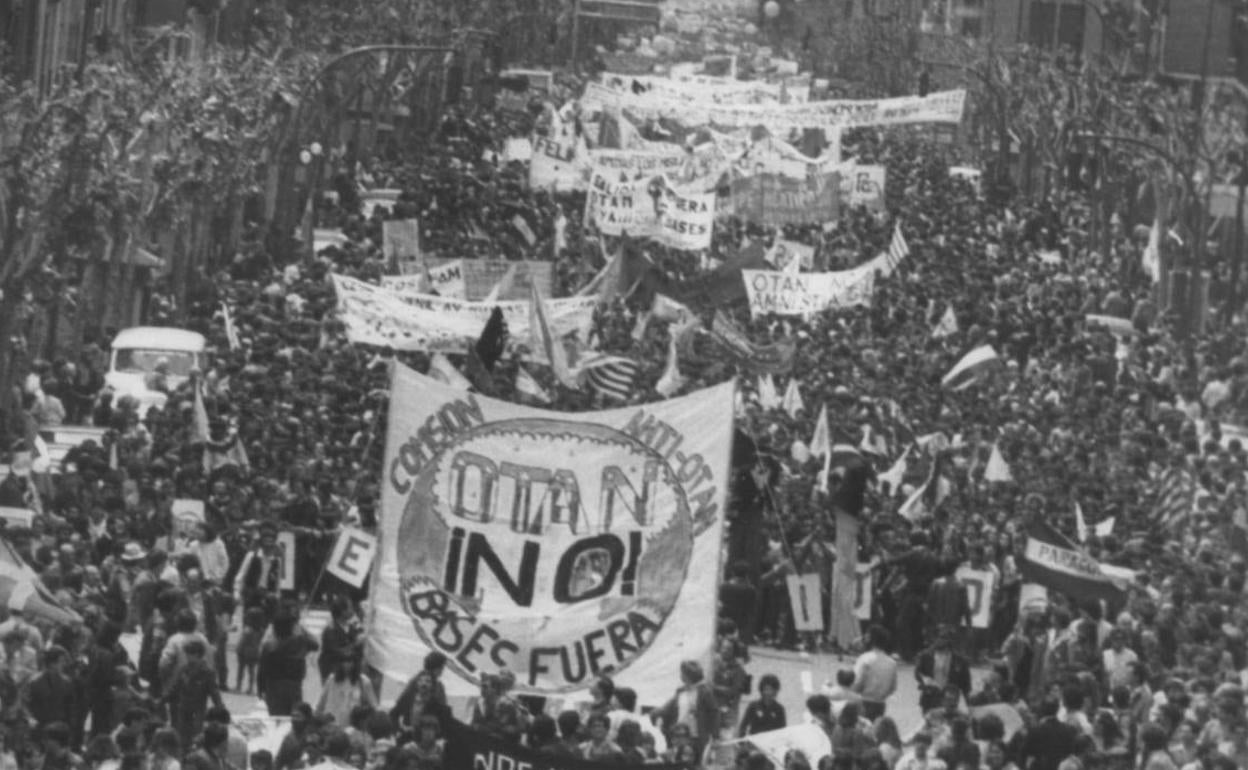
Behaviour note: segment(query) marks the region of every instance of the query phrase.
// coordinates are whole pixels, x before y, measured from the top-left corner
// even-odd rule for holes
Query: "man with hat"
[[[130,541],[125,546],[120,556],[121,568],[113,570],[107,593],[108,606],[110,619],[120,623],[129,620],[129,605],[143,564],[147,557],[147,553],[138,542]],[[137,626],[136,622],[130,625],[130,630]]]

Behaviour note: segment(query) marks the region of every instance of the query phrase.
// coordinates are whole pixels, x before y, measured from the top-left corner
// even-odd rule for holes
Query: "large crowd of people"
[[[1076,191],[991,203],[948,168],[975,155],[915,130],[855,129],[844,136],[844,154],[887,168],[887,214],[847,209],[834,224],[774,229],[721,217],[709,256],[641,244],[647,260],[673,284],[776,235],[817,246],[827,269],[849,268],[884,252],[899,221],[911,252],[895,275],[878,280],[870,306],[808,316],[751,318],[747,308],[687,302],[697,314],[726,311],[757,344],[796,339],[795,377],[807,408],[791,413],[759,405],[755,376],[717,358],[685,361],[686,393],[736,376],[745,395],[737,430],[753,457],[736,470],[729,557],[721,597],[720,647],[710,670],[691,660],[672,673],[675,694],[668,704],[638,704],[636,693],[602,676],[583,708],[543,714],[506,673],[485,676],[469,721],[483,731],[555,755],[626,763],[719,761],[763,770],[776,763],[753,751],[715,752],[718,741],[811,721],[828,734],[830,757],[785,756],[785,770],[812,767],[930,770],[1247,767],[1245,553],[1234,550],[1245,501],[1246,447],[1223,432],[1248,416],[1246,338],[1239,318],[1184,343],[1139,266],[1144,243],[1129,223],[1117,224],[1108,255],[1088,241],[1087,208]],[[350,345],[335,317],[330,271],[375,282],[383,273],[382,220],[417,217],[427,253],[453,257],[553,260],[558,296],[584,287],[617,245],[581,226],[585,195],[529,189],[524,164],[499,161],[505,138],[527,134],[543,107],[537,101],[527,115],[464,105],[446,113],[434,143],[417,157],[344,168],[318,215],[344,232],[347,242],[281,265],[257,245],[194,286],[186,308],[158,302],[152,321],[201,331],[213,349],[207,369],[169,392],[166,406],[140,415],[136,402],[101,391],[107,330],[71,358],[35,363],[24,394],[30,425],[43,428],[67,417],[110,429],[105,441],[74,448],[55,475],[10,475],[0,482],[0,505],[37,510],[29,529],[9,525],[4,537],[38,574],[49,597],[82,617],[54,627],[19,611],[0,625],[0,764],[25,768],[100,767],[289,770],[326,761],[384,770],[441,768],[441,735],[452,710],[439,679],[446,660],[432,653],[390,709],[382,706],[362,656],[361,593],[321,572],[335,533],[344,524],[375,527],[390,358],[427,371],[428,356]],[[868,497],[857,559],[872,566],[870,613],[855,660],[806,701],[807,714],[785,714],[777,676],[746,674],[750,645],[824,651],[830,642],[793,626],[785,577],[816,572],[828,592],[837,555],[827,496],[817,489],[821,462],[807,451],[821,405],[837,442],[864,446],[881,473],[909,457],[899,488],[876,486]],[[1115,522],[1086,541],[1092,558],[1133,572],[1119,607],[1053,594],[1026,605],[1019,563],[1026,523],[1039,517],[1078,540],[1076,508],[1089,524]],[[633,403],[655,400],[672,329],[656,321],[633,333],[654,299],[652,286],[600,306],[593,336],[602,350],[640,363]],[[232,689],[261,695],[270,715],[290,717],[292,729],[276,754],[248,752],[221,697]],[[1006,363],[1001,372],[960,392],[940,388],[940,379],[964,352],[989,343]],[[995,574],[987,626],[974,624],[953,573],[962,566]],[[895,716],[900,665],[913,663],[924,725],[903,740]],[[899,514],[935,465],[949,488],[939,507],[920,518]],[[563,411],[595,408],[599,397],[561,387],[541,368],[530,367]],[[204,500],[204,521],[192,538],[174,531],[173,500]],[[361,215],[360,182],[403,191],[393,208]],[[494,367],[494,396],[511,400],[520,358],[508,355]],[[302,629],[300,613],[311,602],[329,605],[332,619],[318,640]],[[1159,515],[1158,502],[1176,478],[1190,482],[1190,501]],[[1089,314],[1127,318],[1133,332],[1117,336],[1087,322]],[[314,652],[323,686],[315,703],[304,699],[308,655]],[[201,388],[212,440],[196,440],[194,388]],[[993,451],[1007,462],[1013,480],[984,479]],[[536,233],[535,245],[516,235],[518,212]],[[958,330],[935,336],[932,329],[950,310]],[[231,349],[221,308],[228,308],[240,342]],[[555,249],[555,221],[567,221],[566,242]],[[119,640],[141,634],[137,659]],[[278,544],[282,532],[295,533],[294,554]],[[578,82],[568,77],[556,90],[574,95]]]

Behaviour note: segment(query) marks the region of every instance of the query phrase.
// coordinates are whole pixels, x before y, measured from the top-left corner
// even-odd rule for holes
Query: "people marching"
[[[768,203],[717,217],[706,248],[688,249],[658,237],[607,236],[586,211],[587,193],[529,185],[528,159],[509,157],[509,141],[566,131],[597,144],[611,131],[653,145],[680,130],[690,158],[719,133],[662,119],[591,115],[575,103],[586,77],[562,71],[522,109],[462,103],[445,114],[419,155],[365,161],[332,176],[345,187],[314,202],[320,224],[342,237],[281,265],[257,238],[227,265],[197,277],[176,313],[172,297],[157,296],[149,321],[206,335],[211,351],[203,368],[178,377],[157,361],[146,387],[166,396],[161,407],[102,388],[103,353],[118,330],[97,329],[79,353],[32,363],[18,394],[10,473],[0,482],[0,581],[16,585],[0,615],[0,770],[293,770],[325,764],[379,770],[455,770],[449,743],[466,727],[487,741],[566,761],[742,768],[741,770],[1142,770],[1248,768],[1248,330],[1242,317],[1182,339],[1178,318],[1161,310],[1140,254],[1149,245],[1116,220],[1106,254],[1090,236],[1090,210],[1081,192],[993,201],[950,169],[974,161],[975,149],[937,140],[928,126],[846,128],[836,147],[858,164],[882,167],[888,182],[872,205],[844,205],[833,222],[757,224]],[[448,697],[463,666],[436,649],[385,686],[368,657],[365,573],[355,581],[326,567],[342,532],[376,533],[392,361],[503,401],[567,412],[646,404],[736,379],[740,397],[715,649],[670,664],[670,686],[656,702],[640,702],[627,677],[603,670],[582,699],[528,691],[516,671],[495,667],[475,672],[478,694]],[[373,285],[395,271],[385,222],[416,220],[424,255],[511,263],[490,295],[516,295],[517,265],[548,263],[552,298],[599,295],[588,337],[533,355],[495,316],[470,351],[407,350],[355,341],[335,293],[335,278]],[[795,314],[750,310],[741,270],[825,271],[870,267],[843,305]],[[108,431],[70,450],[55,467],[31,470],[40,431],[77,421]],[[800,714],[776,669],[839,655],[825,686],[810,685]],[[237,724],[253,710],[290,728],[269,748],[250,749]],[[604,582],[604,566],[579,561],[575,595]],[[360,182],[400,191],[389,204],[363,208]],[[671,199],[662,185],[648,190],[658,213]],[[189,531],[179,512],[200,501]]]

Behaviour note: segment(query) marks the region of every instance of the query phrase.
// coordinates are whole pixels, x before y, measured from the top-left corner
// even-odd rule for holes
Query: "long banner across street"
[[[508,668],[523,693],[583,696],[596,675],[609,671],[618,684],[635,688],[642,703],[658,703],[670,695],[672,674],[686,658],[708,661],[714,644],[719,555],[732,440],[732,382],[662,403],[593,413],[550,412],[468,394],[396,364],[392,381],[381,510],[380,553],[373,572],[368,659],[390,678],[405,682],[417,662],[433,649],[449,658],[444,684],[451,696],[476,694],[482,674]]]
[[[645,119],[673,118],[687,125],[708,125],[726,128],[743,128],[762,126],[781,134],[804,129],[842,129],[855,127],[925,123],[961,123],[966,94],[964,90],[938,92],[924,97],[912,96],[865,100],[835,100],[783,105],[726,104],[677,98],[656,94],[613,89],[600,83],[588,83],[580,101],[583,108],[592,111],[609,107],[627,110]]]
[[[397,292],[335,273],[333,280],[337,297],[337,313],[351,342],[391,348],[395,350],[462,353],[479,338],[495,307],[501,309],[509,329],[511,342],[529,341],[530,301],[509,301],[490,303],[450,299],[433,295]],[[555,333],[561,337],[577,332],[583,342],[588,338],[598,297],[591,296],[548,300],[547,304]]]

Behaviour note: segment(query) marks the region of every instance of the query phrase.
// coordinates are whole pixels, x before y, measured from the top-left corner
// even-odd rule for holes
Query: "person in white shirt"
[[[886,700],[896,692],[898,665],[897,661],[885,651],[890,642],[888,630],[880,626],[874,625],[867,630],[867,639],[868,649],[857,658],[854,665],[853,690],[861,696],[864,717],[873,721],[884,715],[886,708]]]
[[[1108,685],[1108,691],[1112,691],[1118,687],[1131,687],[1133,683],[1133,666],[1139,659],[1135,651],[1125,646],[1126,641],[1124,632],[1118,627],[1110,634],[1109,645],[1102,653],[1103,663]]]
[[[215,528],[211,524],[201,523],[198,527],[198,541],[195,546],[195,552],[198,558],[201,572],[205,581],[217,586],[222,585],[229,570],[230,562],[225,545],[217,535]]]
[[[835,678],[835,683],[831,682],[825,683],[824,692],[831,704],[831,714],[834,719],[839,717],[841,709],[848,703],[860,703],[863,697],[852,688],[856,680],[852,671],[846,669],[837,671]]]

